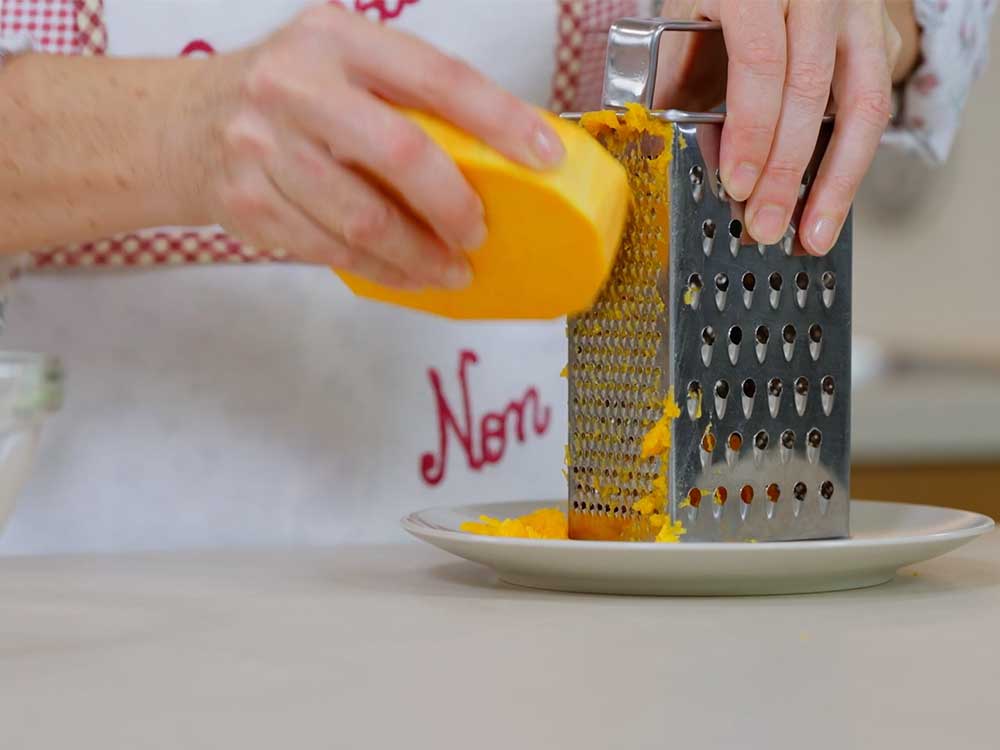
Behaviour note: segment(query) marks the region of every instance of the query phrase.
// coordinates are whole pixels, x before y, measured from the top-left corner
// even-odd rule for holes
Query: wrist
[[[220,145],[220,125],[234,100],[233,56],[226,55],[204,59],[186,59],[178,62],[175,78],[170,83],[173,93],[166,114],[158,124],[160,130],[159,169],[165,189],[166,208],[175,218],[172,223],[194,226],[218,223],[216,187],[223,167]]]

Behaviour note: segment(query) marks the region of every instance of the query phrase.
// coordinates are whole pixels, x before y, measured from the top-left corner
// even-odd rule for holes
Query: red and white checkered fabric
[[[77,10],[78,0],[0,0],[0,34],[27,33],[32,37],[35,49],[54,54],[79,54],[81,50],[80,36],[77,30]]]
[[[86,55],[101,55],[105,53],[107,48],[107,34],[103,18],[103,0],[74,0],[76,25],[80,46],[80,53]]]
[[[555,112],[599,109],[603,80],[608,31],[613,21],[626,17],[639,15],[639,0],[559,0],[557,56],[550,107]]]

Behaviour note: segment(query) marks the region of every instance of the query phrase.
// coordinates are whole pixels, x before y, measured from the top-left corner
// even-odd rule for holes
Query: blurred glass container
[[[63,369],[58,359],[40,354],[11,352],[0,352],[0,529],[2,529],[14,507],[16,498],[31,473],[45,418],[61,407],[63,391]]]

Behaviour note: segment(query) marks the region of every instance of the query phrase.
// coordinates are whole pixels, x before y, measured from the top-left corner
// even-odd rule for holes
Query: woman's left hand
[[[724,86],[727,115],[721,139],[720,176],[729,195],[745,204],[746,227],[754,239],[765,244],[778,243],[789,225],[803,175],[815,149],[821,122],[832,97],[836,112],[835,129],[799,224],[799,239],[807,251],[818,256],[829,252],[838,237],[857,190],[890,119],[892,76],[901,48],[901,37],[888,14],[885,0],[667,0],[661,13],[665,18],[714,20],[721,22],[729,68],[713,35],[669,32],[663,35],[656,106],[707,108],[706,95],[718,97]]]

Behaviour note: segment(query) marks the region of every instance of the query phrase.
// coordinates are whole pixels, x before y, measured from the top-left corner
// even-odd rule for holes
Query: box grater
[[[825,258],[807,257],[797,241],[794,228],[830,133],[829,117],[823,126],[814,158],[805,174],[792,226],[777,246],[758,245],[749,240],[742,226],[742,205],[728,199],[716,170],[723,113],[649,112],[663,133],[616,134],[604,144],[626,165],[633,190],[633,213],[609,281],[593,308],[568,320],[569,438],[567,449],[570,537],[582,539],[649,541],[670,521],[684,525],[683,541],[769,541],[845,537],[849,528],[851,249],[850,216],[836,245]],[[627,18],[613,25],[609,39],[602,105],[625,121],[625,106],[634,103],[651,110],[660,35],[666,30],[718,32],[718,24]],[[642,441],[657,424],[669,431],[670,451],[642,459]],[[662,421],[665,400],[672,390],[680,412],[672,421]],[[662,236],[669,206],[669,246]],[[669,149],[669,166],[656,152]]]

